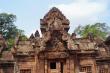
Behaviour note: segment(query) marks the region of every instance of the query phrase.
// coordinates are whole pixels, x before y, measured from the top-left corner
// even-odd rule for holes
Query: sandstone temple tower
[[[40,35],[38,31],[36,30],[35,34],[32,34],[29,39],[24,41],[22,40],[21,40],[19,36],[16,39],[15,44],[11,49],[10,51],[2,50],[6,48],[6,44],[3,38],[2,39],[0,35],[0,73],[110,73],[110,41],[109,37],[104,41],[101,39],[97,37],[96,39],[92,34],[88,33],[88,36],[85,38],[77,38],[76,34],[75,33],[69,34],[68,31],[70,27],[69,26],[70,22],[69,21],[62,13],[58,8],[54,7],[40,20],[40,27],[42,35],[42,37],[40,37]]]

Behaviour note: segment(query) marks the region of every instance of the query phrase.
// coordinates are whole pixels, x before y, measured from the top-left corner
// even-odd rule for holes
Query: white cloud
[[[71,25],[71,28],[75,28],[78,24],[85,24],[99,22],[99,21],[104,19],[102,18],[107,14],[108,0],[74,0],[72,3],[68,4],[59,4],[55,5],[57,4],[49,6],[52,7],[54,6],[60,9],[64,15],[68,18],[73,25]],[[71,29],[72,31],[74,30],[72,29]]]
[[[60,10],[61,8],[62,13],[63,11],[65,15],[70,18],[74,17],[78,17],[76,18],[80,17],[78,18],[83,17],[90,15],[97,14],[106,10],[107,8],[107,1],[104,2],[100,0],[101,1],[96,0],[91,2],[90,0],[77,0],[72,3],[68,4],[51,5],[54,6],[55,6],[59,8]]]

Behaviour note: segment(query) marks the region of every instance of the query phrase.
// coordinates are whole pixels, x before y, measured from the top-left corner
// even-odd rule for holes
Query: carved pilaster
[[[48,73],[48,66],[47,59],[45,59],[45,73]]]

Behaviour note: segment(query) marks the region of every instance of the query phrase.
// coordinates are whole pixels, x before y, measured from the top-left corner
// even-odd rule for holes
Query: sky
[[[72,33],[77,26],[80,25],[93,24],[97,22],[106,23],[107,23],[108,26],[110,26],[110,19],[109,21],[110,17],[110,0],[0,0],[0,13],[4,12],[9,13],[11,13],[17,16],[17,21],[16,19],[15,25],[20,29],[21,29],[25,31],[25,33],[28,37],[37,30],[41,31],[40,30],[40,19],[42,19],[45,14],[53,7],[56,7],[60,9],[65,16],[69,19],[70,23],[70,28],[69,32]]]

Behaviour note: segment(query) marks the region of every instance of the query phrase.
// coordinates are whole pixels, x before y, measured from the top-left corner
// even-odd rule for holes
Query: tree
[[[108,33],[109,33],[110,27],[105,24],[107,23],[96,23],[92,25],[89,24],[84,26],[78,26],[75,30],[74,32],[77,34],[78,34],[83,37],[85,37],[89,34],[87,33],[93,33],[94,37],[97,37],[98,36],[104,39],[105,39]]]
[[[18,34],[22,36],[25,36],[23,32],[24,32],[24,31],[17,28],[14,24],[14,23],[16,20],[16,15],[4,13],[1,13],[0,16],[0,35],[1,33],[6,40],[8,44],[8,46],[9,48],[13,46],[15,38]]]
[[[4,37],[5,39],[14,38],[18,30],[17,29],[15,25],[14,26],[15,19],[16,21],[16,16],[12,14],[2,13],[0,15],[0,32]]]

